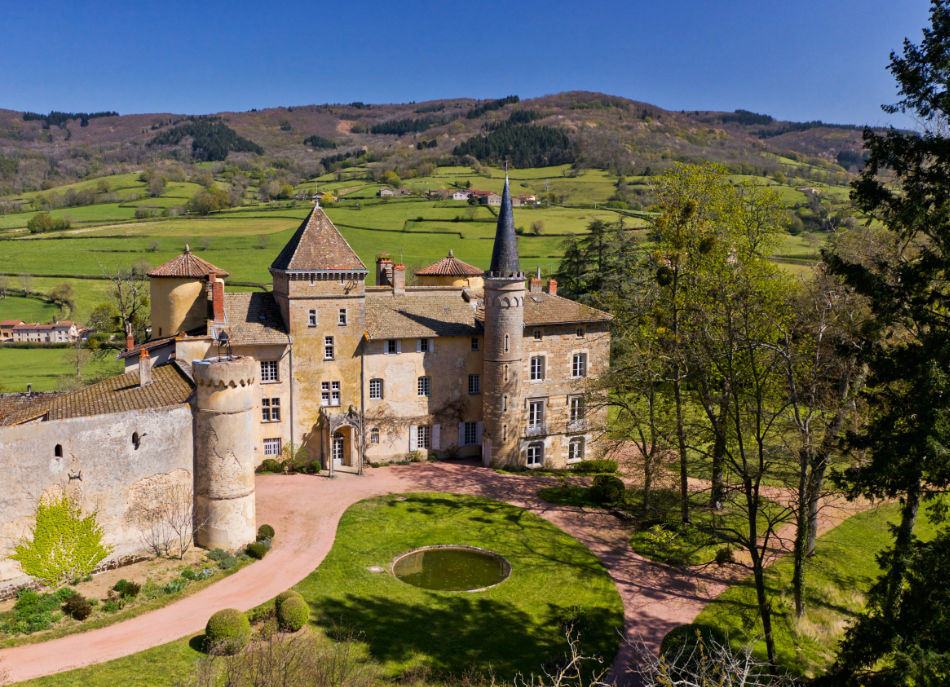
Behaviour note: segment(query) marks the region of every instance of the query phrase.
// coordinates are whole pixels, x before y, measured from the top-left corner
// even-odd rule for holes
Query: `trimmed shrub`
[[[571,468],[572,472],[578,474],[613,473],[617,473],[618,465],[615,460],[607,459],[600,459],[598,460],[587,460],[574,464]]]
[[[596,475],[589,493],[593,501],[602,505],[615,505],[623,501],[625,493],[625,486],[620,479],[612,475]]]
[[[226,557],[221,559],[217,562],[218,567],[222,570],[227,570],[233,567],[239,563],[238,558],[230,554]]]
[[[279,611],[282,604],[289,599],[294,598],[298,598],[302,600],[304,599],[297,591],[291,590],[286,590],[278,595],[275,599],[275,610]]]
[[[207,557],[213,561],[220,561],[229,557],[231,554],[224,550],[219,548],[217,548],[208,552]]]
[[[265,459],[258,468],[258,472],[268,472],[280,474],[284,472],[284,466],[280,461],[273,459]]]
[[[241,612],[236,609],[224,609],[213,614],[207,623],[205,633],[205,649],[210,653],[217,653],[231,655],[236,653],[246,646],[250,638],[251,630],[248,618]]]
[[[276,612],[278,624],[281,630],[288,632],[296,632],[309,622],[310,610],[309,606],[303,598],[298,595],[286,599],[283,603],[278,606]]]
[[[66,601],[64,605],[64,611],[77,620],[81,621],[87,618],[92,613],[92,605],[85,597],[78,593],[73,593]]]
[[[307,466],[307,472],[311,474],[319,474],[322,469],[322,462],[319,460],[311,460]]]
[[[688,653],[688,647],[696,644],[699,636],[707,647],[711,641],[721,645],[729,646],[727,638],[721,630],[713,626],[699,623],[691,623],[678,626],[665,635],[661,642],[660,651],[661,656],[674,655],[684,649],[683,654]]]
[[[141,589],[141,585],[137,583],[128,581],[124,579],[120,579],[112,588],[124,598],[133,598],[138,595]]]
[[[266,555],[268,548],[262,541],[256,541],[249,544],[246,548],[246,553],[251,557],[260,560]]]
[[[257,535],[257,540],[259,541],[265,538],[272,539],[275,535],[275,531],[273,527],[267,524],[263,524],[258,528]]]

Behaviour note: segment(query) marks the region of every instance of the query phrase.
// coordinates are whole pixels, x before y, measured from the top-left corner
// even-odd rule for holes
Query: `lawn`
[[[778,660],[781,667],[800,675],[811,676],[822,673],[835,658],[838,643],[847,625],[864,607],[866,593],[880,573],[875,554],[894,542],[889,526],[899,521],[899,506],[892,503],[856,515],[818,539],[815,556],[807,562],[806,615],[802,620],[795,618],[791,584],[793,561],[787,556],[766,570],[766,581],[772,601],[773,615],[772,620]],[[733,645],[738,648],[761,636],[762,630],[758,617],[754,584],[750,577],[725,592],[708,605],[695,621],[715,626],[728,633]],[[930,540],[937,530],[922,512],[914,534],[924,540]],[[757,641],[754,647],[757,655],[765,660],[764,641]]]
[[[45,323],[55,321],[60,315],[60,308],[53,304],[38,299],[12,296],[8,296],[0,300],[0,320],[15,319],[20,319],[30,323],[34,322]]]
[[[64,380],[72,383],[75,379],[75,362],[70,362],[69,356],[75,352],[67,348],[33,348],[27,349],[4,347],[0,346],[0,391],[7,392],[26,391],[28,383],[32,385],[32,391],[48,391],[62,389]],[[93,381],[121,373],[124,365],[114,359],[114,352],[103,358],[92,358],[82,366],[83,383],[87,384]]]
[[[566,646],[562,628],[571,623],[581,636],[584,654],[603,656],[608,667],[618,646],[623,617],[621,600],[603,565],[580,543],[541,518],[514,506],[476,497],[432,493],[381,496],[354,504],[342,516],[333,548],[319,568],[296,587],[311,604],[314,627],[332,638],[356,636],[357,652],[378,663],[383,673],[392,678],[427,667],[429,685],[445,684],[444,676],[461,674],[472,667],[482,674],[490,668],[496,677],[509,680],[517,671],[528,674],[563,656]],[[505,556],[513,568],[509,579],[484,592],[430,592],[405,584],[386,572],[370,573],[367,566],[388,566],[395,555],[420,546],[442,543],[480,546]],[[80,684],[90,687],[173,685],[185,678],[199,655],[195,640],[184,639],[106,663],[23,683],[29,685],[52,687]]]

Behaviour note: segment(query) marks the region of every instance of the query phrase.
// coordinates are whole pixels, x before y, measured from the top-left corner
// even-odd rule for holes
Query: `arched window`
[[[140,436],[137,431],[132,433],[132,443],[135,450],[138,450],[140,446]]]
[[[57,457],[63,457],[63,449],[61,444],[56,444],[54,450],[54,456]]]

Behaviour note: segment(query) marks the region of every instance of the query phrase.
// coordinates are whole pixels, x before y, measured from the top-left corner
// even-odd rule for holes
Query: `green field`
[[[0,346],[0,391],[5,392],[25,391],[30,383],[33,391],[53,391],[78,382],[86,383],[121,373],[124,365],[115,359],[115,352],[111,352],[104,358],[90,358],[81,368],[83,377],[78,381],[76,377],[76,371],[74,352],[67,348],[33,348],[25,349]]]
[[[35,322],[44,323],[55,321],[61,315],[59,306],[38,299],[12,296],[0,299],[0,320],[19,319],[29,323]]]

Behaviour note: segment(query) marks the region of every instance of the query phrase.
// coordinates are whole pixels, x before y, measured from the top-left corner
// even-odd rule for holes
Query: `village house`
[[[8,320],[10,319],[0,321],[0,341],[13,341],[13,331],[14,327],[24,324],[24,320]]]
[[[79,327],[75,322],[68,321],[60,321],[50,324],[29,323],[21,322],[13,326],[11,330],[11,338],[14,343],[67,343],[82,339],[86,333],[86,329]]]

